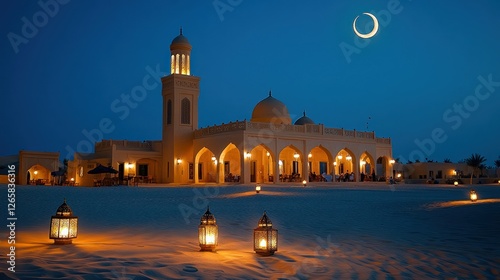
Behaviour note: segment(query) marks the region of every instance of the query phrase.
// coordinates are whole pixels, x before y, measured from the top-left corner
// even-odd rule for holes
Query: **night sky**
[[[294,122],[305,110],[310,118],[329,127],[374,131],[378,137],[390,137],[393,141],[393,156],[404,161],[428,158],[437,162],[448,158],[455,162],[476,153],[486,156],[490,167],[500,154],[499,144],[500,66],[500,1],[394,1],[249,1],[245,0],[187,1],[68,1],[43,0],[38,1],[3,1],[1,12],[1,99],[2,135],[0,155],[16,154],[20,150],[60,151],[63,158],[88,139],[85,133],[100,130],[104,139],[161,140],[162,100],[160,83],[133,103],[126,104],[121,97],[130,94],[150,73],[169,72],[169,44],[178,35],[180,25],[193,47],[191,55],[191,74],[201,77],[199,116],[200,127],[250,118],[253,107],[272,90],[273,96],[286,104]],[[367,34],[371,29],[371,19],[363,12],[371,12],[379,19],[380,29],[370,40],[356,38],[351,26],[358,15],[357,29]],[[105,131],[99,128],[102,119],[112,124]],[[118,106],[126,106],[129,110],[117,112]],[[90,133],[95,140],[100,134]]]

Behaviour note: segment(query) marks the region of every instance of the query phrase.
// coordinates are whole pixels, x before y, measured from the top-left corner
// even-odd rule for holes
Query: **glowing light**
[[[296,159],[300,158],[299,157],[299,154],[297,153],[296,153],[292,156]]]
[[[340,161],[343,157],[342,155],[338,155],[337,157]]]
[[[396,160],[393,159],[389,160],[390,165],[391,164],[394,164],[396,162],[394,161]]]
[[[279,166],[282,166],[283,164],[282,160],[279,160],[278,164],[279,162]]]
[[[211,245],[215,244],[215,235],[213,234],[207,234],[206,237],[206,244]]]
[[[255,189],[257,194],[258,193],[261,191],[261,186],[259,185],[257,185]]]
[[[400,173],[398,173],[397,176],[397,178],[401,178],[402,174]]]
[[[264,249],[266,249],[267,245],[267,243],[265,239],[261,239],[259,243],[259,248]]]
[[[71,208],[67,205],[65,199],[64,202],[57,210],[55,215],[51,217],[51,221],[50,225],[49,236],[50,239],[54,239],[54,244],[72,244],[72,239],[77,237],[77,229],[78,217],[74,216],[73,215]]]
[[[302,183],[304,187],[307,185],[307,181],[305,180],[303,180]]]
[[[182,163],[182,159],[178,158],[177,159],[177,163],[178,165]]]
[[[254,250],[257,254],[265,256],[269,256],[274,254],[274,252],[278,250],[278,229],[273,229],[271,220],[267,216],[265,211],[264,214],[258,223],[258,227],[254,229],[253,233],[254,233],[253,239],[254,243]]]
[[[476,191],[474,190],[472,190],[469,192],[470,196],[470,200],[473,202],[477,201],[478,197]]]
[[[199,241],[199,245],[202,251],[215,251],[218,244],[218,227],[216,223],[216,220],[213,214],[209,211],[208,207],[207,210],[200,220],[200,224],[198,228]]]
[[[337,162],[334,162],[334,166],[337,166]]]
[[[270,152],[268,152],[266,154],[268,158],[270,156]]]
[[[459,182],[458,184],[458,181],[454,181],[454,186],[458,186]]]
[[[366,161],[362,160],[360,162],[361,165],[365,165],[366,163]]]
[[[308,158],[312,158],[312,153],[309,153],[308,156]]]
[[[351,161],[352,159],[352,157],[351,156],[348,156],[347,155],[346,160]]]

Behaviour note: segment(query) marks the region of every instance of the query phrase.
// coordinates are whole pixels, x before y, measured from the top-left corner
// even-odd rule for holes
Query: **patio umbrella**
[[[119,172],[111,167],[112,166],[106,167],[104,166],[99,164],[96,168],[93,169],[88,171],[87,173],[90,174],[96,174],[109,173],[116,174]]]

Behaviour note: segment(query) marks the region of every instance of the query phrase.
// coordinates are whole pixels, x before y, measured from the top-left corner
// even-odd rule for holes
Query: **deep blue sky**
[[[105,139],[152,140],[161,138],[162,100],[159,86],[153,90],[122,120],[110,107],[123,94],[129,94],[135,86],[141,85],[149,67],[169,71],[169,43],[179,32],[180,25],[193,47],[191,61],[192,74],[201,77],[199,124],[203,126],[250,118],[254,105],[267,96],[269,89],[273,90],[273,96],[286,103],[293,120],[301,116],[303,109],[315,122],[339,128],[376,131],[378,137],[392,137],[394,158],[417,159],[422,155],[438,162],[448,157],[455,162],[477,152],[487,158],[490,166],[499,155],[500,126],[499,122],[500,86],[479,89],[479,96],[474,96],[479,76],[500,82],[500,1],[402,1],[388,20],[388,1],[254,1],[222,0],[218,2],[238,4],[220,16],[214,6],[214,1],[99,1],[72,1],[58,6],[58,10],[44,22],[43,9],[36,1],[5,1],[1,10],[1,73],[2,135],[0,155],[14,154],[21,150],[60,151],[62,156],[67,155],[67,147],[75,148],[85,137],[81,131],[96,129],[103,117],[113,121],[114,131],[104,134]],[[377,35],[368,41],[355,38],[352,28],[353,19],[364,12],[372,12],[378,15],[381,26]],[[34,16],[40,27],[23,35],[24,17],[33,24]],[[8,33],[24,38],[25,42],[13,47]],[[347,60],[340,45],[357,49]],[[358,21],[361,32],[369,23],[368,16],[361,16]],[[441,132],[438,141],[428,140],[436,129]],[[454,106],[466,103],[461,116]],[[417,145],[418,140],[427,143],[422,148]]]

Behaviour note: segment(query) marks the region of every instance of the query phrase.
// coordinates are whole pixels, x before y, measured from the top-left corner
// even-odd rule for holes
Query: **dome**
[[[314,121],[308,117],[307,118],[306,114],[304,110],[303,116],[300,118],[296,120],[294,124],[297,125],[314,124]]]
[[[190,51],[192,47],[188,40],[182,33],[182,27],[180,30],[180,34],[172,40],[172,42],[170,46],[170,50],[176,50],[180,49],[182,50],[186,50]]]
[[[61,216],[72,216],[72,211],[68,204],[67,205],[66,200],[64,200],[63,204],[61,204],[58,208],[56,212],[56,215]]]
[[[284,103],[273,97],[271,92],[269,92],[269,96],[258,103],[254,108],[252,114],[251,122],[259,122],[279,124],[291,124],[291,119],[287,108]]]

